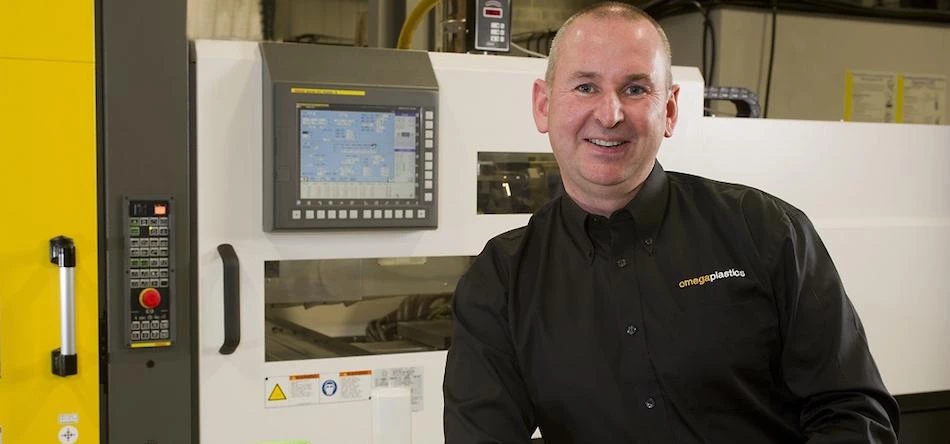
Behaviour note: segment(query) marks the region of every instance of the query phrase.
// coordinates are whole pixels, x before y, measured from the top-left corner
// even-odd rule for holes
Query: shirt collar
[[[634,219],[637,229],[637,235],[645,248],[652,252],[654,241],[658,234],[666,212],[669,190],[668,177],[660,164],[657,160],[651,172],[634,198],[618,211],[627,211]],[[578,244],[584,247],[589,258],[593,261],[593,246],[587,233],[587,224],[589,219],[594,216],[582,209],[566,192],[562,192],[561,205],[568,231]]]

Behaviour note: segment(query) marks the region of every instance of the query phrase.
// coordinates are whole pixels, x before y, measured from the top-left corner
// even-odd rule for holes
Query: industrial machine
[[[535,133],[530,106],[531,82],[544,75],[545,61],[525,58],[248,42],[195,41],[189,62],[183,50],[142,54],[133,38],[102,43],[102,71],[111,73],[100,87],[99,190],[94,191],[91,132],[72,127],[92,119],[66,119],[66,133],[50,129],[32,94],[15,95],[13,118],[28,119],[10,145],[28,144],[40,130],[51,130],[57,156],[86,174],[53,190],[41,149],[25,150],[1,177],[13,197],[12,230],[5,230],[0,305],[0,439],[6,442],[223,443],[275,444],[304,443],[442,443],[442,381],[446,349],[451,346],[449,302],[456,282],[490,237],[526,223],[530,212],[557,192],[560,178],[545,135]],[[934,284],[949,265],[950,127],[703,118],[703,82],[696,68],[673,67],[674,81],[682,87],[676,136],[664,142],[659,156],[664,168],[757,186],[792,203],[810,215],[831,253],[863,323],[884,379],[908,413],[939,411],[950,385],[946,289]],[[40,86],[60,77],[49,69],[41,77],[17,64],[15,80]],[[69,343],[69,316],[60,317],[59,301],[76,301],[76,344]],[[134,15],[133,6],[117,1],[101,12],[106,22]],[[91,63],[63,63],[79,79],[93,79]],[[53,89],[31,88],[44,103],[56,102]],[[90,152],[66,149],[78,133]],[[74,239],[76,269],[70,272],[69,243],[59,235]],[[168,88],[158,80],[170,78],[189,87]],[[926,442],[926,435],[917,435],[902,442]],[[180,60],[181,68],[165,68],[168,60]],[[50,206],[52,191],[66,193]]]

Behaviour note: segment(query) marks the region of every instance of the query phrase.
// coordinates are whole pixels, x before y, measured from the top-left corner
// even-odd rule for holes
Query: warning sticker
[[[73,426],[69,425],[61,428],[58,433],[58,439],[61,444],[72,444],[78,441],[79,435],[78,429]]]
[[[356,371],[351,371],[341,372],[334,374],[324,374],[321,380],[320,391],[320,403],[329,403],[353,401],[369,400],[371,394],[373,378],[371,370],[360,370]]]
[[[423,393],[423,367],[419,366],[415,367],[406,367],[382,369],[378,369],[374,371],[373,387],[409,387],[411,391],[411,404],[413,412],[418,412],[424,410]]]
[[[278,376],[272,376],[265,378],[265,407],[269,408],[319,403],[319,398],[320,374],[302,374],[300,375]]]

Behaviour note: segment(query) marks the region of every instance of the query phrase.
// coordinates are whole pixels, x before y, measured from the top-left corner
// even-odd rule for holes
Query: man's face
[[[536,125],[541,133],[547,132],[560,168],[565,188],[572,197],[581,201],[627,196],[643,182],[652,170],[656,154],[663,138],[671,136],[676,120],[678,87],[667,88],[667,60],[661,39],[652,24],[645,20],[631,21],[619,18],[596,18],[588,16],[576,19],[560,40],[552,84],[537,79],[533,92],[533,108]]]

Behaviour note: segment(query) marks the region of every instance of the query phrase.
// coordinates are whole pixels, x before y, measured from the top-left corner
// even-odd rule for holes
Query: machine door
[[[0,15],[0,145],[5,159],[0,163],[0,188],[2,195],[0,242],[0,443],[99,443],[99,367],[97,315],[97,231],[95,107],[94,2],[18,2],[8,3]]]

